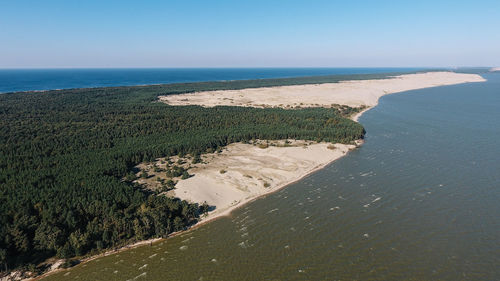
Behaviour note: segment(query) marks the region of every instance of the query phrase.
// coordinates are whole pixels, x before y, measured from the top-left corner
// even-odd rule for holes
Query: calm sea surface
[[[168,69],[155,68],[153,69],[24,69],[14,70],[0,69],[0,93],[20,91],[37,90],[115,86],[122,86],[187,82],[234,80],[291,77],[340,74],[364,74],[398,72],[420,70],[416,68],[234,68]]]
[[[382,97],[379,105],[362,116],[360,121],[367,130],[366,143],[359,149],[322,170],[278,192],[249,204],[226,217],[187,233],[150,246],[146,246],[98,259],[50,277],[46,280],[500,280],[500,74],[485,74],[486,82],[419,90]]]

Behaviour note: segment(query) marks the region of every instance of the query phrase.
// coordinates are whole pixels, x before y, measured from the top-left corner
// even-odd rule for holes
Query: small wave
[[[141,274],[137,276],[132,279],[126,280],[128,281],[137,280],[138,278],[145,277],[147,274],[147,272],[143,272],[145,273],[141,273]]]
[[[267,212],[267,214],[269,214],[279,210],[280,209],[276,208],[274,209],[273,209]]]
[[[141,270],[145,269],[148,265],[149,264],[145,264],[137,269]]]

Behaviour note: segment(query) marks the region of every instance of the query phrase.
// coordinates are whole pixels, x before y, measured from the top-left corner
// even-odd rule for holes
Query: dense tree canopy
[[[265,109],[234,107],[205,108],[197,106],[172,107],[156,101],[158,95],[186,92],[197,90],[269,86],[268,80],[245,81],[83,89],[7,94],[0,95],[0,258],[11,267],[37,262],[54,255],[64,258],[83,255],[136,240],[165,236],[173,231],[180,230],[195,222],[206,206],[200,206],[176,199],[149,193],[124,178],[132,167],[143,161],[151,161],[156,158],[180,154],[198,155],[208,150],[214,151],[233,142],[255,139],[283,139],[288,138],[347,143],[363,137],[364,127],[344,117],[357,109],[314,108],[289,110],[274,108]],[[281,84],[299,83],[292,79],[284,79]]]

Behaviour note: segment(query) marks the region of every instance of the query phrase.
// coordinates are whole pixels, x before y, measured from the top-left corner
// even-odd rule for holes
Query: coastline
[[[268,190],[268,192],[258,194],[240,201],[236,204],[217,213],[213,212],[201,219],[195,224],[183,231],[176,232],[171,234],[166,238],[156,238],[142,241],[127,245],[115,250],[108,251],[104,253],[86,258],[81,260],[79,265],[95,259],[124,251],[130,249],[157,242],[185,233],[221,217],[230,215],[232,211],[258,199],[278,191],[312,174],[346,155],[352,149],[362,144],[362,140],[358,140],[357,143],[337,157],[333,158],[328,161],[314,166],[303,173]],[[357,122],[360,117],[367,111],[376,106],[380,97],[389,94],[402,92],[410,90],[446,85],[450,85],[473,82],[480,82],[485,81],[481,76],[472,74],[466,74],[468,79],[458,79],[455,81],[448,81],[443,84],[432,85],[424,87],[418,87],[410,89],[403,89],[400,91],[384,91],[367,95],[368,99],[361,103],[357,100],[351,105],[366,106],[365,109],[351,117],[352,120]],[[58,268],[45,273],[36,277],[23,280],[40,280],[50,275],[67,269]],[[331,103],[318,104],[318,103],[304,105],[309,107],[318,106],[329,106]],[[261,102],[259,105],[249,104],[236,106],[245,106],[266,107]],[[258,89],[269,89],[273,90],[282,87],[296,87],[294,86],[279,86],[281,87],[261,88]],[[200,93],[184,94],[185,95],[195,95]],[[217,105],[233,105],[231,104],[214,104]],[[185,104],[177,104],[173,103],[172,105],[187,105]],[[376,80],[360,80],[363,81],[378,81]],[[166,102],[166,100],[160,97],[160,100]],[[358,81],[346,81],[347,83]],[[310,86],[316,87],[319,85],[311,85]],[[205,106],[205,104],[197,104]],[[273,104],[269,106],[277,106]],[[183,199],[181,196],[177,196]]]
[[[339,159],[347,155],[349,151],[355,149],[363,144],[363,140],[357,140],[355,145],[344,145],[350,148],[342,154],[328,162],[326,162],[316,166],[310,170],[287,182],[272,189],[265,193],[245,199],[237,204],[230,207],[219,213],[212,213],[205,217],[201,217],[197,223],[184,230],[171,233],[166,238],[154,238],[133,243],[111,250],[79,260],[79,263],[74,266],[79,266],[96,259],[125,251],[150,244],[161,242],[173,237],[190,232],[206,224],[221,218],[229,216],[236,209],[243,207],[249,203],[267,196],[279,191],[290,185],[299,181],[308,176],[309,176],[322,169]],[[72,267],[64,268],[59,267],[59,268],[52,269],[39,276],[26,278],[19,280],[26,281],[42,280],[44,278],[56,273],[71,270]],[[57,260],[54,264],[59,262],[59,265],[61,260]],[[366,108],[363,112],[367,110]],[[6,279],[7,281],[11,279]]]
[[[333,83],[246,89],[238,90],[210,91],[164,96],[160,96],[159,100],[174,106],[179,105],[197,105],[208,107],[225,105],[255,107],[263,108],[268,107],[295,108],[310,107],[330,107],[335,105],[362,106],[366,108],[350,117],[356,123],[363,114],[377,105],[380,97],[390,94],[425,88],[473,82],[482,82],[486,80],[479,75],[448,72],[427,72],[415,74],[406,74],[382,80],[366,80],[344,81]],[[200,221],[216,219],[221,216],[226,216],[233,210],[261,197],[274,192],[313,173],[347,154],[349,150],[362,145],[362,140],[357,140],[357,143],[341,154],[320,163],[313,162],[320,155],[304,155],[305,159],[311,161],[310,166],[303,169],[297,169],[283,181],[267,190],[247,193],[248,197],[237,194],[242,181],[245,188],[253,183],[246,178],[242,171],[251,171],[250,164],[259,160],[262,169],[271,169],[274,162],[284,162],[291,167],[299,160],[293,158],[293,153],[281,151],[281,157],[267,162],[261,159],[266,157],[257,149],[248,154],[235,154],[236,161],[232,161],[231,157],[227,157],[223,160],[217,158],[207,165],[212,165],[212,171],[207,172],[203,169],[195,169],[193,178],[179,182],[176,187],[175,197],[195,203],[201,203],[205,202],[216,207],[215,211],[210,212],[207,218]],[[240,172],[232,177],[222,178],[216,171],[225,167],[216,161],[232,163]],[[220,193],[234,200],[221,200],[214,198],[213,193]],[[270,180],[284,174],[269,175]]]

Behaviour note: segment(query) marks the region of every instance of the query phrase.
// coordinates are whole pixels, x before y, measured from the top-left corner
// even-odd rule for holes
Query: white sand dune
[[[468,74],[449,72],[429,72],[424,73],[401,75],[386,79],[343,81],[336,83],[332,83],[286,86],[258,88],[235,90],[208,91],[185,94],[163,96],[159,97],[160,101],[173,105],[198,105],[209,107],[220,105],[259,107],[281,107],[285,108],[304,107],[326,107],[336,104],[346,105],[354,107],[363,106],[375,106],[381,96],[388,94],[424,88],[472,82],[480,82],[485,81],[481,76],[474,74]]]

